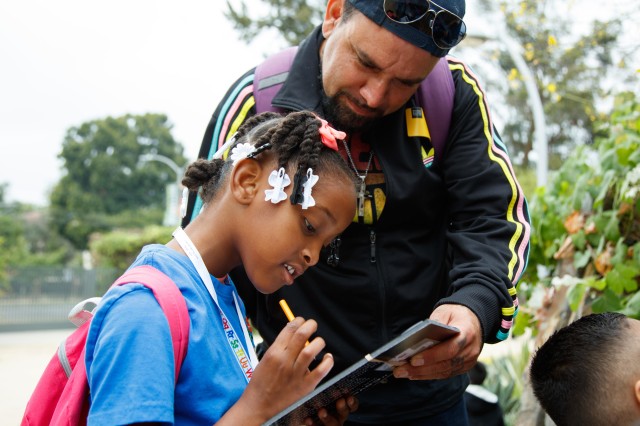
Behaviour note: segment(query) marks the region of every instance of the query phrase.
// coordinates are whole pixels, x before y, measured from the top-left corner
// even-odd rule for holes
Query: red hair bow
[[[329,125],[327,121],[318,117],[322,124],[319,130],[321,141],[324,145],[333,150],[338,151],[336,139],[346,139],[346,133],[335,129]]]

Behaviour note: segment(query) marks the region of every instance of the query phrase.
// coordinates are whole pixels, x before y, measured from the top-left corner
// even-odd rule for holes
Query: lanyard
[[[182,228],[180,226],[174,231],[173,236],[189,258],[196,269],[215,304],[218,308],[222,319],[223,328],[232,352],[233,352],[248,383],[251,378],[254,369],[258,362],[257,356],[247,329],[246,322],[241,310],[235,291],[232,293],[239,320],[242,327],[247,348],[246,353],[243,347],[226,315],[220,307],[215,289],[210,275],[199,253],[193,243]]]

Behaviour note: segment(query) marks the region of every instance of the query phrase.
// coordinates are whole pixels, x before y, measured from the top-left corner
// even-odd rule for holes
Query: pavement
[[[55,353],[60,342],[74,330],[68,328],[56,330],[0,332],[0,423],[4,426],[18,426],[29,398],[46,366]]]

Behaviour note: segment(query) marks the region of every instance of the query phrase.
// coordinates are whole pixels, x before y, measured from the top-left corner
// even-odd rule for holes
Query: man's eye
[[[307,218],[304,218],[304,225],[308,233],[314,233],[315,231],[315,229],[313,225],[309,222]]]

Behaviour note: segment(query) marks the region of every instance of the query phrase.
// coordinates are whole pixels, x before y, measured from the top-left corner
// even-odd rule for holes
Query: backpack
[[[455,86],[446,56],[440,59],[432,71],[422,83],[414,96],[414,101],[419,109],[414,113],[421,115],[425,109],[424,117],[429,124],[428,131],[436,158],[441,159],[444,152],[445,143],[448,136],[452,113],[455,90]],[[256,67],[254,75],[254,94],[256,112],[260,113],[265,111],[286,112],[281,108],[273,106],[271,102],[286,79],[298,48],[294,46],[270,56]],[[437,106],[430,108],[423,108],[426,106]]]
[[[411,108],[412,125],[417,124],[417,132],[414,128],[413,135],[408,124],[407,129],[410,136],[429,136],[431,143],[431,147],[424,143],[425,137],[420,138],[422,145],[421,149],[422,161],[426,168],[430,167],[434,159],[441,161],[444,155],[444,150],[449,131],[454,102],[455,84],[446,57],[440,59],[434,68],[417,90],[412,100],[415,107]],[[287,110],[273,105],[272,101],[287,78],[297,51],[297,46],[293,46],[272,55],[256,66],[254,73],[253,86],[253,93],[256,113],[261,113],[267,111],[286,113]],[[182,226],[186,226],[193,218],[199,198],[197,193],[190,193],[187,201],[182,201],[185,208],[182,214]],[[432,108],[422,108],[427,105],[436,106]]]
[[[86,425],[89,408],[89,390],[85,362],[85,344],[94,309],[101,298],[92,298],[75,305],[70,314],[70,320],[78,326],[60,345],[57,352],[51,359],[27,404],[21,425]],[[169,277],[152,266],[145,265],[132,268],[115,281],[112,287],[129,283],[139,283],[151,289],[168,320],[173,343],[176,381],[187,350],[190,322],[186,303],[179,289]]]

